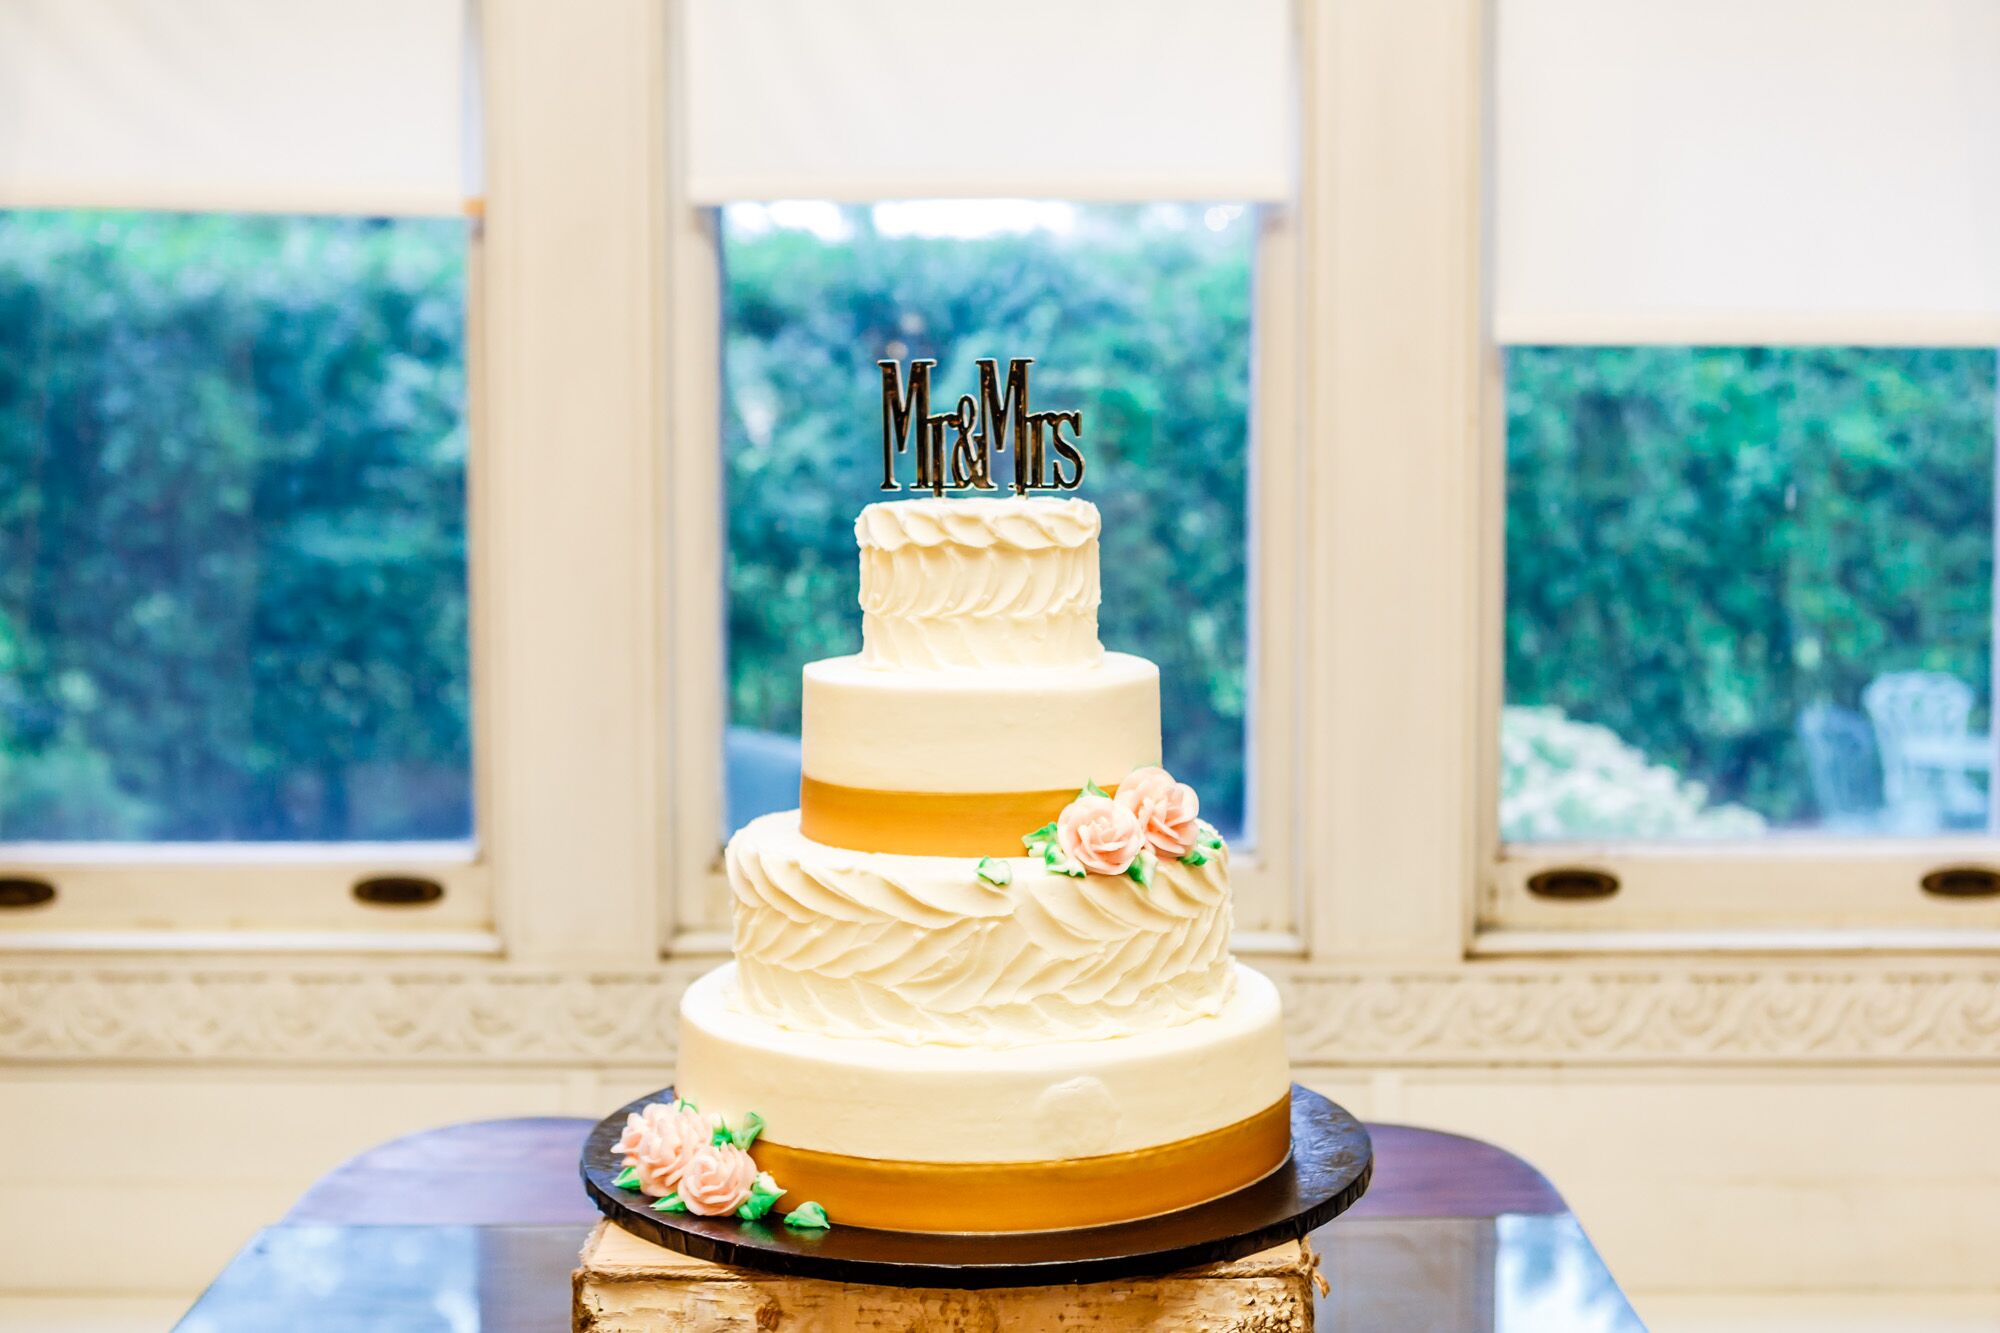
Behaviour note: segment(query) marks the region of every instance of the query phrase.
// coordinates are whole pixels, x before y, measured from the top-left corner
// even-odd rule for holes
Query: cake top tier
[[[1090,665],[1104,655],[1097,637],[1099,513],[1093,504],[1081,500],[1033,497],[997,499],[926,498],[870,504],[855,521],[860,554],[864,644],[861,660],[872,666],[909,670],[957,670],[999,667],[1064,667]]]
[[[969,550],[1006,549],[1025,551],[1094,548],[1102,525],[1098,509],[1088,501],[1056,498],[924,498],[874,503],[863,508],[856,520],[856,539],[862,550],[898,551],[906,547],[957,547]]]

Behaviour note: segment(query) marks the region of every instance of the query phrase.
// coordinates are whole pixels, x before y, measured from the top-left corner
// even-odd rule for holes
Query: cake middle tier
[[[826,659],[803,668],[801,819],[807,837],[828,845],[881,853],[974,857],[1019,855],[1023,835],[1054,819],[1087,781],[1111,789],[1133,770],[1161,762],[1159,669],[1146,659],[1108,652],[1087,667],[999,669],[959,673],[882,669],[858,657]]]
[[[730,841],[726,859],[734,906],[734,948],[742,1003],[750,1013],[796,1031],[923,1044],[1007,1046],[1054,1040],[1111,1038],[1173,1026],[1217,1013],[1228,1001],[1233,975],[1228,949],[1231,920],[1225,854],[1198,866],[1162,860],[1145,889],[1124,877],[1062,875],[1025,855],[1008,861],[1005,885],[981,877],[970,859],[865,854],[820,845],[801,835],[794,811],[753,820]]]

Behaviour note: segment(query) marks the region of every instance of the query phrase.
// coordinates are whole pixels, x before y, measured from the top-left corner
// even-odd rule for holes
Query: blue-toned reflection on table
[[[283,1225],[265,1229],[240,1253],[178,1326],[179,1333],[528,1333],[559,1333],[570,1325],[570,1275],[589,1228],[582,1226],[377,1226]],[[1311,1234],[1330,1290],[1315,1303],[1318,1333],[1643,1333],[1641,1324],[1573,1216],[1552,1214],[1469,1218],[1341,1218]]]
[[[1406,1219],[1342,1218],[1311,1234],[1330,1290],[1316,1301],[1317,1333],[1642,1333],[1643,1326],[1573,1216],[1552,1214],[1470,1218]]]

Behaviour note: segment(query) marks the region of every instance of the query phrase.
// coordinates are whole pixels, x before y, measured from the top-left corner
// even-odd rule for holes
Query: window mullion
[[[491,807],[481,818],[500,896],[501,927],[510,955],[528,960],[635,964],[653,957],[661,849],[658,496],[661,168],[658,94],[666,48],[657,6],[548,6],[528,0],[489,0],[484,10],[490,196],[486,256],[487,541],[483,542],[489,618],[490,768]]]
[[[1306,653],[1312,669],[1303,705],[1312,952],[1319,958],[1456,959],[1465,951],[1473,904],[1479,765],[1471,739],[1479,725],[1479,409],[1481,178],[1484,3],[1413,5],[1373,1],[1307,9],[1307,124],[1313,128],[1304,168],[1307,247],[1308,449],[1311,460]]]

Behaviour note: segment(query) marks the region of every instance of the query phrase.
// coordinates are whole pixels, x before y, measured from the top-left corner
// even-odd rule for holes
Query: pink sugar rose
[[[711,1132],[719,1122],[719,1117],[698,1112],[691,1103],[678,1099],[670,1102],[654,1102],[643,1108],[642,1114],[648,1127],[657,1133],[664,1129],[669,1121],[686,1118],[692,1118],[705,1124]]]
[[[1199,802],[1192,786],[1177,782],[1164,768],[1149,767],[1136,770],[1118,787],[1115,801],[1133,814],[1143,832],[1146,841],[1159,856],[1177,859],[1184,856],[1195,847],[1201,835],[1198,822]]]
[[[630,1113],[627,1117],[623,1133],[614,1148],[614,1153],[625,1166],[636,1165],[643,1147],[652,1136],[654,1131],[642,1113]]]
[[[758,1174],[757,1167],[748,1152],[732,1144],[711,1144],[697,1149],[687,1163],[677,1185],[677,1191],[688,1212],[703,1216],[721,1216],[733,1213],[749,1198]]]
[[[689,1165],[701,1148],[708,1144],[715,1128],[715,1120],[681,1103],[673,1105],[656,1103],[646,1109],[646,1119],[631,1164],[638,1168],[640,1189],[650,1197],[664,1197],[678,1188]],[[628,1118],[627,1137],[633,1132]]]
[[[1106,796],[1084,795],[1069,803],[1057,820],[1057,845],[1064,857],[1089,873],[1113,876],[1123,875],[1146,846],[1145,835],[1134,813]]]
[[[1162,794],[1177,784],[1168,771],[1159,766],[1148,766],[1133,770],[1116,789],[1116,799],[1133,809],[1147,800]]]
[[[628,1114],[623,1133],[614,1148],[614,1153],[624,1165],[636,1165],[648,1140],[657,1135],[668,1120],[680,1115],[693,1113],[685,1103],[675,1102],[654,1102],[643,1108],[641,1112]]]

